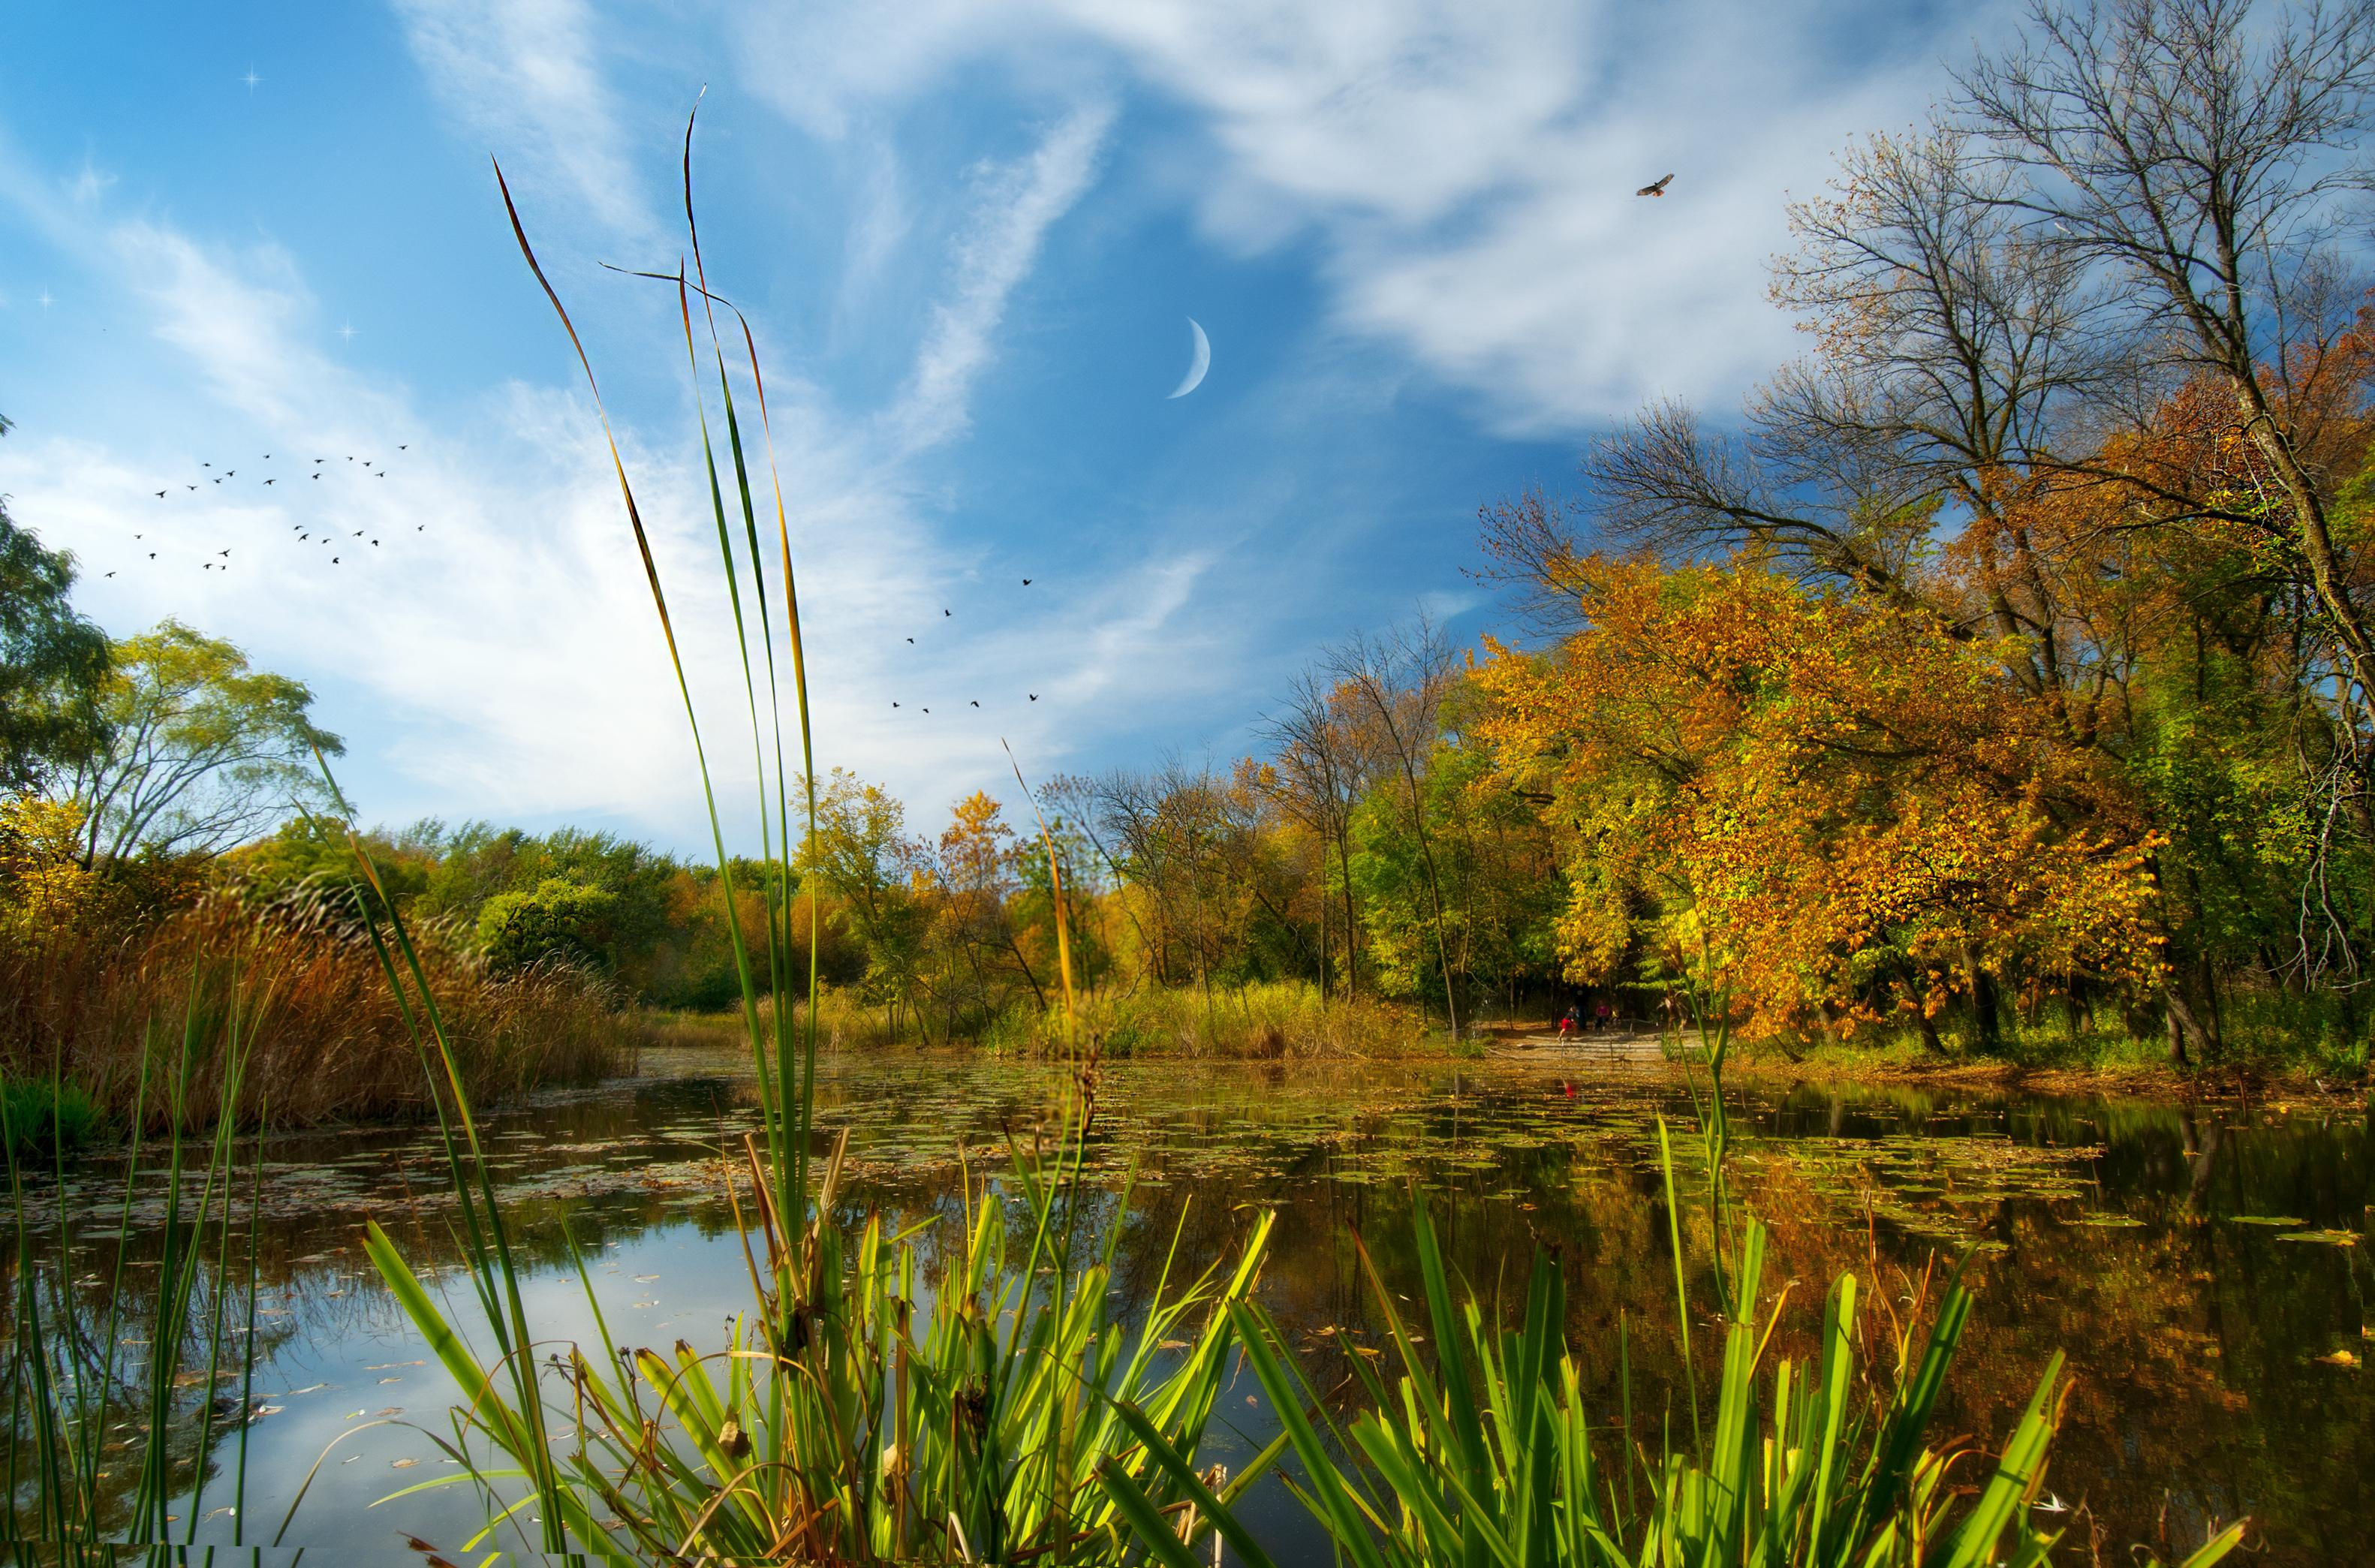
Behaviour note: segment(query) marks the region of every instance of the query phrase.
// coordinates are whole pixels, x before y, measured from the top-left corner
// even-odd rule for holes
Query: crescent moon
[[[1188,319],[1193,336],[1191,361],[1181,382],[1167,397],[1173,399],[1184,396],[1194,391],[1205,377],[1211,363],[1211,345],[1204,329],[1192,317]]]

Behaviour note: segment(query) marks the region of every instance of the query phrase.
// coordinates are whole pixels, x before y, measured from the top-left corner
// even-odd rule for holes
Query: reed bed
[[[247,1435],[254,1402],[262,1138],[250,1141],[243,1161],[236,1125],[256,1039],[246,994],[234,984],[212,1017],[192,1000],[175,1032],[147,1026],[117,1204],[58,1215],[46,1233],[38,1229],[27,1198],[29,1184],[65,1180],[62,1096],[50,1096],[51,1128],[21,1123],[22,1098],[0,1099],[0,1130],[15,1235],[0,1322],[6,1335],[0,1393],[7,1415],[0,1444],[10,1539],[33,1546],[41,1562],[113,1568],[124,1544],[190,1543],[210,1502],[231,1519],[234,1544],[245,1540]],[[166,1212],[150,1252],[135,1246],[134,1199],[160,1193]]]
[[[1213,988],[1148,986],[1130,993],[1110,993],[1088,997],[1080,1008],[1080,1024],[1113,1056],[1140,1055],[1234,1059],[1381,1056],[1406,1054],[1429,1041],[1429,1024],[1416,1009],[1370,998],[1329,1000],[1307,981],[1278,981]],[[1002,1019],[983,1038],[991,1048],[1023,1049],[1053,1041],[1061,1024],[1060,1016],[1031,1013]]]
[[[143,1071],[161,1077],[153,1020],[182,1018],[197,1032],[190,1079],[178,1102],[190,1115],[214,1115],[230,1060],[231,1018],[244,1008],[245,1079],[232,1114],[251,1123],[267,1103],[276,1126],[398,1117],[424,1113],[431,1091],[413,1042],[346,889],[256,911],[219,893],[131,930],[64,928],[0,945],[0,1075],[15,1084],[61,1082],[119,1128],[137,1111],[155,1131],[166,1102],[138,1102]],[[576,972],[553,966],[500,977],[487,972],[452,932],[437,927],[419,933],[426,971],[453,1027],[464,1081],[483,1103],[553,1083],[585,1083],[622,1069],[632,1056],[634,1037],[603,985]]]
[[[1306,981],[1278,981],[1213,988],[1208,997],[1198,989],[1149,985],[1131,991],[1088,992],[1069,1009],[1058,1000],[1044,1009],[1028,1002],[990,1017],[975,1033],[957,1035],[958,1045],[1018,1055],[1061,1054],[1073,1037],[1095,1040],[1104,1058],[1148,1055],[1219,1059],[1358,1058],[1398,1055],[1446,1043],[1416,1008],[1365,997],[1353,1002],[1323,998],[1317,985]],[[894,1030],[889,1010],[845,987],[823,988],[815,1004],[819,1038],[836,1050],[928,1049],[909,1016]],[[637,1021],[643,1039],[655,1045],[705,1045],[740,1037],[745,1021],[736,1014],[645,1014]],[[756,1007],[762,1029],[773,1029],[774,999],[762,996]],[[806,1002],[794,1002],[789,1028],[804,1031]]]

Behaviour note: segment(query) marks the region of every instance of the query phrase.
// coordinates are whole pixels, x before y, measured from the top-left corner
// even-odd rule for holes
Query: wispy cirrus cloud
[[[1998,6],[1935,10],[1834,0],[1689,0],[1659,8],[1566,0],[1320,0],[1292,6],[1263,0],[917,0],[888,26],[857,0],[828,0],[752,19],[747,79],[797,122],[828,136],[884,120],[983,61],[1000,63],[1024,91],[1061,96],[1121,67],[1135,83],[1188,110],[1202,144],[1151,159],[1217,245],[1249,253],[1316,240],[1336,325],[1397,346],[1446,382],[1471,390],[1496,428],[1514,436],[1570,432],[1621,414],[1653,394],[1728,398],[1791,349],[1790,328],[1763,301],[1766,257],[1786,245],[1786,195],[1815,190],[1849,134],[1914,115],[1938,83],[1936,65]],[[1667,198],[1636,199],[1633,188],[1671,170],[1680,176]]]
[[[598,18],[587,0],[393,0],[419,68],[450,113],[485,139],[492,150],[548,187],[564,188],[597,223],[615,233],[639,239],[657,231],[634,170],[600,57]]]
[[[972,227],[956,246],[949,292],[933,309],[907,385],[888,420],[901,447],[911,449],[935,444],[963,430],[974,384],[992,356],[994,337],[1012,292],[1034,267],[1048,228],[1076,205],[1092,182],[1114,116],[1111,107],[1094,103],[1065,113],[1029,156],[1009,164],[977,164],[971,172]]]

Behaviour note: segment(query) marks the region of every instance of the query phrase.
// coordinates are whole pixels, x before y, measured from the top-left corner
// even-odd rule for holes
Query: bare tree
[[[2022,43],[1962,73],[1956,112],[2014,178],[1996,199],[2045,247],[2117,279],[2173,371],[2206,378],[2232,397],[2237,432],[2256,449],[2279,503],[2267,513],[2209,507],[2211,513],[2269,529],[2317,597],[2360,711],[2375,717],[2375,642],[2330,527],[2328,475],[2321,472],[2298,390],[2286,382],[2330,313],[2310,307],[2334,271],[2334,248],[2344,199],[2375,187],[2358,144],[2375,119],[2375,6],[2365,0],[2278,6],[2253,0],[2109,0],[2083,6],[2037,0]]]
[[[1447,931],[1441,882],[1429,830],[1423,779],[1440,733],[1442,707],[1458,676],[1458,656],[1439,630],[1423,614],[1412,628],[1380,636],[1356,635],[1330,653],[1327,666],[1372,731],[1382,763],[1400,778],[1412,831],[1425,870],[1440,973],[1445,985],[1447,1019],[1453,1036],[1458,1034],[1457,994]]]
[[[2072,674],[2062,610],[2017,509],[2040,466],[2135,380],[2133,346],[2083,260],[2037,240],[2006,205],[2014,175],[1975,155],[1967,136],[1942,130],[1913,138],[1874,137],[1848,149],[1830,193],[1790,208],[1798,250],[1776,263],[1773,293],[1815,340],[1812,354],[1778,374],[1753,400],[1741,436],[1712,435],[1681,405],[1655,405],[1587,458],[1601,522],[1619,537],[1665,554],[1750,549],[1794,572],[1941,614],[1958,627],[2027,639],[2015,674],[2030,691],[2056,694]],[[1926,568],[1944,513],[1964,533],[1974,566],[1974,595]]]
[[[1335,851],[1342,878],[1342,910],[1345,937],[1345,985],[1348,999],[1358,997],[1359,925],[1351,869],[1350,827],[1353,811],[1369,785],[1373,767],[1345,713],[1346,692],[1315,670],[1305,670],[1290,689],[1283,711],[1270,719],[1268,726],[1277,769],[1285,786],[1285,804],[1323,843]],[[1328,985],[1326,867],[1323,850],[1320,899],[1323,996]]]

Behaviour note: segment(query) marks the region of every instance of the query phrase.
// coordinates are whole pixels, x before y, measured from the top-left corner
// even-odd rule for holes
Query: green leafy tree
[[[546,961],[561,961],[608,973],[616,941],[614,924],[620,900],[609,890],[556,877],[544,878],[534,889],[502,893],[487,902],[478,919],[478,934],[489,964],[500,970],[515,970]]]
[[[0,789],[18,791],[41,787],[61,766],[89,752],[105,733],[98,695],[109,666],[109,641],[101,629],[72,611],[67,595],[76,576],[71,554],[44,548],[34,535],[16,525],[0,503]],[[0,418],[0,434],[9,422]]]
[[[862,991],[869,1000],[886,1008],[894,1033],[903,1009],[914,1008],[920,1021],[926,1016],[917,1003],[932,914],[923,895],[929,875],[929,849],[906,831],[904,805],[883,789],[836,768],[819,795],[818,828],[803,853],[800,873],[818,876],[835,902],[835,913],[867,956]]]
[[[85,864],[124,857],[137,850],[159,855],[217,851],[241,841],[302,803],[327,803],[314,754],[341,755],[343,742],[311,721],[312,691],[295,678],[253,668],[240,648],[169,619],[151,631],[118,643],[99,699],[105,736],[69,770],[72,796],[87,811]]]

